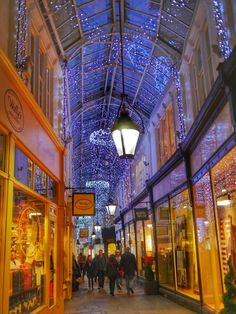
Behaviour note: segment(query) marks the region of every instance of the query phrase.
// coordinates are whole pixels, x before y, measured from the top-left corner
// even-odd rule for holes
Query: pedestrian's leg
[[[114,297],[115,283],[116,277],[112,277],[111,280],[111,288],[112,294]]]
[[[104,286],[104,282],[105,278],[104,277],[104,271],[101,271],[101,285],[102,289]]]
[[[130,294],[129,279],[129,276],[127,275],[125,275],[126,285],[127,290],[127,294]]]
[[[89,289],[90,291],[91,285],[91,281],[90,277],[88,277],[88,281]]]
[[[130,277],[129,282],[130,291],[133,293],[134,293],[133,287],[134,285],[134,277],[132,277],[134,276]]]
[[[94,286],[93,277],[91,278],[92,290],[94,289],[93,286]]]
[[[98,288],[101,288],[102,286],[102,280],[101,275],[101,271],[98,271],[98,275],[97,273],[98,277]]]

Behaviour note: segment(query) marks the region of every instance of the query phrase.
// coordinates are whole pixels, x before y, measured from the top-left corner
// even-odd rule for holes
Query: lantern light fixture
[[[110,216],[114,216],[115,215],[115,211],[117,206],[113,201],[112,199],[109,199],[109,202],[106,206],[107,211]]]
[[[134,109],[128,102],[126,98],[125,92],[124,73],[124,68],[123,45],[122,29],[121,20],[121,0],[120,1],[120,24],[119,22],[120,30],[120,36],[121,58],[121,68],[122,86],[121,103],[118,110],[116,120],[111,130],[112,135],[119,157],[125,159],[130,159],[134,158],[135,152],[139,137],[140,133],[138,126],[133,122],[129,116],[129,113],[126,108],[125,104],[128,104],[134,111]],[[143,127],[143,121],[140,115],[141,121]]]
[[[96,234],[93,230],[93,234],[92,232],[91,236],[93,240],[96,238]]]
[[[101,232],[101,226],[98,222],[97,220],[97,223],[94,225],[95,233],[97,233]]]

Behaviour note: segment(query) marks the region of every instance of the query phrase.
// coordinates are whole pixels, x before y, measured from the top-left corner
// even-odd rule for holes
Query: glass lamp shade
[[[129,116],[129,113],[125,110],[123,110],[120,115],[116,122],[114,124],[112,128],[112,136],[118,153],[119,157],[126,159],[133,158],[135,153],[136,147],[138,140],[140,132],[137,126],[131,119]]]
[[[98,224],[100,223],[96,223],[96,225],[94,227],[96,233],[100,232],[101,230],[101,225]]]
[[[109,203],[111,204],[106,205],[106,210],[107,208],[108,213],[110,216],[114,216],[117,205],[115,204]]]
[[[95,239],[96,237],[96,235],[94,231],[93,232],[91,235],[92,239]]]

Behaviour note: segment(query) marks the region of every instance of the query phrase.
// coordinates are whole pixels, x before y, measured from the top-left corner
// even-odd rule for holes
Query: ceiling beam
[[[63,47],[61,43],[61,40],[58,34],[53,18],[47,3],[46,0],[41,0],[41,2],[43,5],[46,11],[47,16],[54,35],[56,40],[56,43],[59,48],[61,56],[64,60],[66,58],[66,54]]]
[[[146,62],[145,68],[144,70],[141,78],[135,95],[132,102],[132,106],[133,106],[138,96],[138,94],[141,88],[145,75],[150,64],[150,61],[152,57],[155,47],[154,43],[151,51],[150,56],[147,63]],[[157,27],[156,34],[157,34],[156,43],[158,40],[158,36],[160,27],[161,13],[161,12],[163,5],[164,0],[161,0],[160,7],[160,12],[157,23]]]
[[[82,29],[80,17],[78,12],[79,12],[78,6],[77,5],[77,1],[73,0],[72,1],[72,2],[74,6],[75,15],[77,20],[78,27],[79,29],[80,37],[83,38],[84,34],[83,36],[83,31]]]

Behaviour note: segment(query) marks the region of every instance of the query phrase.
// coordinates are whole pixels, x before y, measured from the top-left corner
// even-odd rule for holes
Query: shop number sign
[[[74,192],[72,201],[73,215],[76,216],[91,216],[95,214],[95,194],[93,193],[75,193]]]
[[[147,220],[148,218],[148,213],[147,208],[135,208],[135,217],[136,221],[139,220]]]

